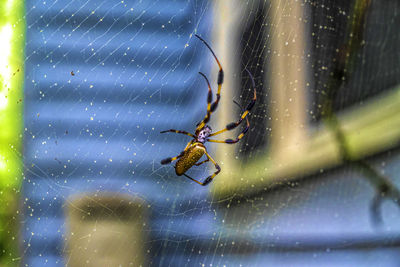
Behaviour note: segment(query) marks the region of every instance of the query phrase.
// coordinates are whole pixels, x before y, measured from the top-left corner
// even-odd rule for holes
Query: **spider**
[[[196,34],[195,36],[203,42],[211,52],[219,67],[218,78],[217,82],[218,86],[218,90],[216,95],[217,99],[212,103],[212,89],[206,75],[200,72],[199,73],[205,80],[208,86],[207,107],[207,112],[203,120],[198,123],[194,134],[185,131],[172,129],[159,132],[162,133],[172,132],[187,135],[193,138],[186,146],[185,148],[178,156],[166,158],[161,161],[161,164],[168,164],[176,160],[178,160],[175,165],[175,171],[178,176],[183,175],[195,182],[203,186],[209,184],[212,180],[221,170],[220,166],[216,162],[208,153],[204,143],[208,142],[234,144],[244,137],[250,126],[248,119],[246,117],[255,104],[256,100],[256,91],[254,79],[250,72],[246,69],[251,79],[254,90],[254,94],[253,98],[244,111],[242,110],[242,114],[238,121],[227,124],[225,128],[219,131],[212,133],[212,129],[207,123],[209,122],[211,115],[217,108],[220,98],[220,94],[223,81],[224,73],[221,65],[213,50],[206,41]],[[217,170],[202,182],[187,175],[186,172],[194,165],[198,166],[211,160]],[[242,122],[245,117],[248,124],[237,137],[236,139],[216,140],[207,138],[236,128]],[[208,157],[204,161],[198,162],[204,154]]]

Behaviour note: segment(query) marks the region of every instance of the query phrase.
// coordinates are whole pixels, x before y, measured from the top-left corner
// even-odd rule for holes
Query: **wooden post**
[[[271,1],[271,9],[267,12],[271,22],[271,28],[269,34],[271,41],[271,49],[270,62],[265,62],[269,71],[269,78],[271,82],[271,99],[269,100],[271,119],[272,117],[271,128],[272,128],[270,153],[271,157],[279,161],[285,159],[289,155],[296,156],[298,151],[303,151],[302,146],[307,142],[306,129],[306,87],[306,65],[307,55],[305,43],[306,38],[305,33],[304,8],[301,1],[285,0]]]
[[[74,197],[68,201],[66,212],[67,217],[66,252],[66,257],[65,262],[67,266],[141,266],[146,266],[146,240],[145,229],[147,221],[144,202],[139,199],[127,195],[101,194],[93,195],[82,195]]]
[[[229,123],[237,120],[239,115],[237,112],[238,108],[233,103],[233,99],[237,99],[240,94],[241,74],[241,62],[237,52],[240,51],[240,40],[244,25],[242,22],[243,18],[247,13],[247,4],[240,0],[234,0],[230,1],[215,1],[214,16],[214,28],[212,44],[224,70],[225,76],[221,92],[221,100],[220,105],[214,116],[218,118],[218,123],[214,123],[213,128],[213,132],[223,128]],[[216,178],[211,187],[220,187],[225,185],[231,183],[229,176],[237,171],[237,165],[234,159],[237,146],[227,145],[221,144],[216,152],[216,158],[222,169],[221,175]],[[235,130],[217,137],[222,140],[233,137],[240,130]],[[213,80],[216,81],[218,71],[216,67],[215,68]],[[223,177],[228,179],[220,178]]]

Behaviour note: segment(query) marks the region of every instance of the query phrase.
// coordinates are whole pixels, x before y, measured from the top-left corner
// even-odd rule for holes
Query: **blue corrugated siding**
[[[172,168],[161,168],[159,161],[163,158],[177,154],[184,148],[188,137],[170,134],[160,135],[158,131],[173,128],[192,131],[196,122],[204,115],[207,89],[197,71],[209,72],[212,60],[208,51],[198,40],[189,37],[195,30],[207,38],[210,27],[210,9],[208,1],[199,0],[193,1],[51,1],[47,2],[30,0],[26,2],[27,37],[26,41],[25,120],[25,145],[24,149],[25,177],[23,188],[24,199],[23,250],[24,262],[30,266],[62,266],[65,234],[65,221],[63,209],[69,196],[83,192],[111,191],[139,196],[151,205],[151,234],[159,240],[175,238],[179,234],[199,235],[212,232],[205,223],[193,229],[192,223],[197,220],[204,222],[213,219],[208,215],[207,188],[200,188],[184,178],[175,176]],[[154,241],[151,246],[154,264],[165,261],[170,245],[172,253],[179,254],[175,245]],[[173,230],[177,225],[180,231]],[[197,212],[190,212],[195,207]]]
[[[160,160],[166,157],[177,155],[184,147],[189,138],[183,135],[169,134],[160,135],[158,131],[173,128],[191,131],[205,112],[207,87],[197,71],[209,73],[215,63],[208,50],[197,39],[188,37],[196,31],[209,40],[211,4],[205,0],[171,1],[56,1],[44,2],[28,0],[26,4],[27,35],[26,46],[24,179],[23,192],[22,256],[24,264],[31,266],[61,266],[65,264],[63,256],[66,227],[63,209],[69,196],[80,193],[108,191],[138,196],[146,201],[150,206],[149,257],[150,263],[155,266],[344,266],[398,266],[398,207],[387,202],[383,208],[385,224],[381,233],[370,225],[370,201],[374,194],[372,187],[356,171],[345,169],[331,173],[323,179],[303,180],[297,188],[290,187],[242,200],[241,204],[232,199],[216,203],[207,194],[208,190],[182,177],[177,177],[171,166],[161,167]],[[399,157],[390,155],[375,161],[376,167],[385,161],[388,177],[397,177]],[[229,209],[217,209],[218,204]]]

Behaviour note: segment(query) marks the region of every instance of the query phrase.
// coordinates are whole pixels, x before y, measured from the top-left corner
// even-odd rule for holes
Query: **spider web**
[[[253,197],[214,199],[207,187],[201,187],[182,176],[176,177],[174,167],[160,165],[161,159],[178,155],[191,137],[170,133],[162,135],[160,131],[173,128],[193,132],[196,123],[205,115],[207,87],[199,72],[204,72],[209,78],[215,94],[216,90],[216,64],[209,51],[193,34],[198,33],[213,47],[215,10],[212,2],[204,0],[170,1],[107,1],[103,0],[43,1],[28,0],[26,4],[25,99],[25,130],[22,243],[23,264],[27,266],[64,266],[74,260],[65,245],[71,237],[68,210],[79,211],[73,197],[89,195],[100,208],[105,204],[96,197],[104,194],[123,203],[126,196],[137,198],[144,209],[140,228],[145,234],[138,247],[151,266],[264,266],[268,262],[271,266],[350,265],[365,264],[395,266],[398,261],[398,211],[393,203],[383,205],[384,229],[378,236],[370,224],[369,203],[375,191],[360,175],[348,166],[315,176],[298,183],[294,187],[287,185]],[[251,84],[244,67],[252,72],[257,85],[258,101],[250,117],[251,129],[238,146],[237,153],[243,168],[249,160],[258,157],[269,144],[271,135],[270,92],[267,64],[273,51],[266,31],[272,27],[269,18],[275,16],[268,1],[248,1],[243,3],[248,15],[239,18],[244,30],[239,33],[240,49],[235,52],[242,66],[239,73],[226,73],[225,80],[238,76],[241,80],[240,104],[245,107],[252,97]],[[369,20],[365,47],[360,54],[355,77],[339,94],[335,101],[337,111],[353,105],[358,105],[397,84],[400,74],[397,27],[399,23],[399,5],[394,1],[385,1],[390,7],[372,0],[373,11]],[[347,21],[350,4],[345,1],[320,1],[304,1],[306,26],[319,38],[311,38],[308,49],[311,71],[308,114],[311,125],[319,124],[321,95],[329,73],[325,70],[339,42]],[[398,170],[398,152],[392,151],[371,159],[372,164],[390,177],[396,177]],[[100,225],[104,217],[124,222],[132,219],[130,210],[100,209],[94,223]],[[191,169],[190,176],[207,177],[214,167],[208,163]],[[78,237],[88,246],[98,240],[87,234]],[[219,146],[206,144],[212,157]],[[121,242],[114,249],[123,251],[126,244]],[[212,114],[213,128],[219,113]],[[92,264],[103,255],[97,255],[90,259]],[[371,249],[366,258],[365,248]],[[124,236],[118,233],[117,237],[123,240]]]

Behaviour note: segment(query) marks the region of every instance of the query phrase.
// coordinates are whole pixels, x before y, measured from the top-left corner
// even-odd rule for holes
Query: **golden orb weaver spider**
[[[211,127],[207,125],[210,119],[211,115],[216,109],[220,100],[220,96],[224,75],[222,67],[214,52],[205,40],[196,34],[194,35],[203,42],[211,52],[219,67],[218,80],[217,79],[218,90],[216,95],[217,99],[212,103],[212,89],[206,75],[200,72],[199,73],[206,81],[208,86],[207,107],[207,112],[203,120],[198,123],[194,134],[184,131],[172,129],[159,132],[162,133],[171,132],[188,135],[193,138],[186,146],[184,150],[177,156],[167,158],[162,160],[160,164],[168,164],[178,159],[175,165],[175,171],[178,176],[183,175],[197,183],[204,186],[210,183],[215,176],[220,172],[221,168],[216,162],[208,153],[204,143],[209,142],[233,144],[237,143],[247,132],[250,126],[247,116],[248,114],[255,104],[256,100],[256,89],[254,79],[250,72],[246,69],[251,79],[254,90],[254,94],[253,98],[244,111],[242,109],[242,115],[238,121],[227,124],[225,128],[212,134]],[[186,172],[194,165],[198,166],[211,160],[217,170],[202,182],[187,175]],[[216,140],[207,138],[236,128],[242,122],[245,117],[248,124],[237,137],[236,139]],[[208,159],[198,162],[205,153]]]

